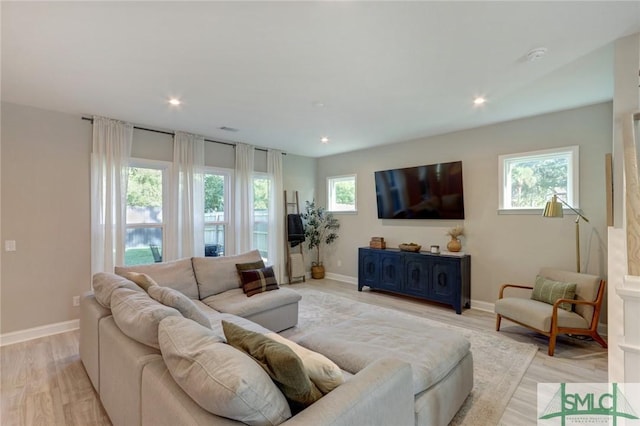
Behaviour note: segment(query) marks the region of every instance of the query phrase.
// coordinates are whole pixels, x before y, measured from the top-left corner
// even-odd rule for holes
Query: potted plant
[[[312,262],[312,277],[316,279],[324,278],[325,270],[321,258],[320,249],[323,243],[328,245],[334,242],[338,237],[337,231],[341,225],[331,212],[326,212],[324,208],[316,206],[314,199],[312,202],[306,201],[305,211],[301,216],[305,223],[304,228],[305,239],[309,250],[316,249],[316,260]]]

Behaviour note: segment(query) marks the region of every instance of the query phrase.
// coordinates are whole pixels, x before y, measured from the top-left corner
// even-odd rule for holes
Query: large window
[[[271,182],[268,176],[261,174],[255,174],[253,180],[253,248],[258,249],[265,262],[268,260],[269,233],[269,208],[271,188]]]
[[[125,258],[125,265],[135,265],[162,261],[162,251],[165,232],[165,225],[163,219],[163,203],[166,198],[165,194],[168,165],[163,163],[146,162],[132,162],[129,168],[127,192]]]
[[[229,198],[231,184],[230,173],[226,171],[207,169],[204,175],[204,232],[205,256],[223,256],[227,247],[227,239],[230,220],[230,196]]]
[[[579,153],[578,146],[568,147],[499,156],[499,178],[500,182],[499,193],[499,208],[501,213],[539,213],[553,194],[557,195],[575,208],[579,207],[578,191],[579,161]]]
[[[328,177],[327,180],[328,210],[334,212],[357,212],[356,193],[356,175],[345,175],[343,176]]]

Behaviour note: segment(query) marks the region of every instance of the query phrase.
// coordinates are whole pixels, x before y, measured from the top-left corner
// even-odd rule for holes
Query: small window
[[[343,176],[327,177],[328,211],[337,212],[357,212],[356,193],[356,175],[345,175]]]
[[[579,208],[578,190],[579,186],[578,178],[579,174],[579,150],[577,145],[568,147],[499,156],[499,213],[539,214],[552,195],[556,194],[574,208]]]

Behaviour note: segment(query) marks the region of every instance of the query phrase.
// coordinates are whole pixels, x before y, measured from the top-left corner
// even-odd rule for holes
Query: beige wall
[[[319,159],[288,155],[284,159],[284,189],[300,191],[301,207],[314,196],[323,203],[326,195],[325,177],[354,172],[358,174],[358,215],[338,215],[342,224],[338,243],[325,259],[329,272],[357,277],[357,247],[366,245],[372,235],[383,235],[392,246],[407,240],[427,244],[446,244],[445,230],[458,222],[410,221],[382,221],[377,219],[373,179],[374,170],[447,161],[463,160],[466,218],[464,222],[468,234],[463,249],[472,255],[472,299],[493,302],[499,284],[506,281],[521,281],[530,278],[542,264],[572,269],[574,262],[572,215],[560,220],[546,220],[536,216],[517,216],[497,215],[497,155],[574,144],[580,145],[581,173],[581,206],[591,223],[582,225],[583,259],[588,258],[587,271],[606,275],[604,167],[604,154],[611,150],[611,103],[598,105],[390,146]],[[90,288],[90,243],[89,158],[91,143],[91,124],[78,116],[2,103],[1,216],[2,248],[6,239],[17,240],[17,252],[3,252],[1,270],[1,334],[76,319],[79,309],[72,307],[72,297]],[[135,131],[133,156],[170,161],[171,137]],[[231,168],[232,148],[207,143],[207,164]]]
[[[2,297],[1,301],[2,333],[31,328],[78,318],[79,308],[72,306],[72,297],[90,289],[90,170],[91,124],[77,116],[2,103],[2,179],[2,250],[5,240],[16,240],[17,251],[2,253]]]
[[[545,219],[538,215],[498,215],[498,155],[573,145],[580,146],[580,206],[591,223],[581,223],[583,270],[606,277],[606,223],[604,155],[612,149],[612,107],[610,102],[593,106],[488,126],[420,140],[327,157],[319,158],[316,189],[319,202],[326,205],[326,177],[357,172],[357,214],[337,214],[341,223],[340,236],[334,249],[325,252],[325,264],[329,272],[353,277],[357,277],[357,247],[368,245],[371,236],[383,236],[391,248],[403,242],[415,242],[427,247],[435,243],[444,248],[448,240],[446,230],[458,224],[464,224],[466,235],[463,240],[463,250],[472,256],[471,297],[475,300],[494,303],[500,284],[507,282],[530,282],[542,265],[574,270],[575,263],[574,215],[567,215],[562,219]],[[461,160],[463,164],[465,221],[404,220],[379,220],[377,214],[373,172],[378,170]]]
[[[1,115],[2,128],[1,189],[1,249],[5,240],[16,240],[17,252],[3,252],[0,267],[1,281],[0,334],[8,333],[78,319],[80,309],[72,306],[72,298],[90,289],[90,157],[92,133],[91,123],[78,116],[2,102]],[[283,162],[285,188],[301,191],[301,196],[313,197],[316,159],[292,155],[286,155]],[[170,162],[173,154],[172,136],[138,130],[134,130],[132,156]],[[234,168],[234,148],[227,145],[207,143],[205,147],[206,165]],[[256,154],[256,169],[262,171],[266,166],[266,154],[259,150]]]

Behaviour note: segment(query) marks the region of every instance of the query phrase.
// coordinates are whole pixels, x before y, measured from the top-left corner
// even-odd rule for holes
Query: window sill
[[[498,209],[497,211],[498,215],[537,215],[542,216],[544,209],[540,208],[536,208],[532,209]],[[568,215],[575,215],[576,213],[569,209],[563,207],[563,214]],[[576,210],[581,211],[580,208]]]
[[[357,214],[357,210],[351,211],[337,211],[327,210],[328,213],[337,214],[358,215]]]

